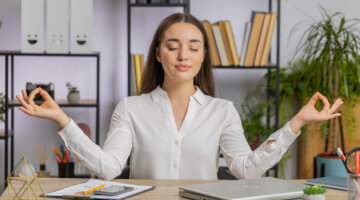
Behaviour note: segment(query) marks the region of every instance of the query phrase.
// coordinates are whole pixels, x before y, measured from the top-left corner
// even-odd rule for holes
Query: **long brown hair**
[[[206,34],[205,30],[200,21],[193,16],[189,14],[185,13],[176,13],[167,17],[161,22],[156,31],[154,36],[149,50],[148,57],[146,62],[146,66],[143,72],[141,82],[141,89],[140,94],[148,93],[155,89],[158,85],[162,86],[164,79],[164,71],[161,63],[157,61],[156,56],[156,50],[159,46],[166,30],[170,26],[175,23],[181,22],[190,23],[196,26],[201,32],[203,36],[204,40],[204,46],[205,54],[203,63],[199,72],[194,78],[194,85],[198,86],[201,90],[204,93],[211,96],[214,96],[214,85],[212,69],[211,57],[208,38]]]

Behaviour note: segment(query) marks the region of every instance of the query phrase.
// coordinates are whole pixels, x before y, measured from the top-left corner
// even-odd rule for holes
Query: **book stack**
[[[131,80],[132,84],[130,85],[132,86],[131,91],[132,95],[138,95],[140,94],[141,84],[141,80],[142,74],[144,67],[144,54],[132,54],[132,63]]]
[[[244,35],[240,52],[240,54],[238,54],[231,25],[231,23],[227,20],[215,23],[211,23],[208,21],[203,21],[202,23],[209,39],[210,49],[212,56],[212,62],[214,66],[263,66],[267,66],[269,58],[272,38],[277,18],[277,13],[271,12],[259,12],[253,11],[252,14],[251,20],[245,24]]]

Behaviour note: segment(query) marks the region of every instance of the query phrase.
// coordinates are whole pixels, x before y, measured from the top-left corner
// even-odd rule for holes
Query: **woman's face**
[[[164,35],[161,41],[160,48],[157,49],[156,57],[158,62],[162,63],[162,66],[165,72],[165,81],[171,81],[180,82],[193,81],[193,78],[196,76],[200,69],[205,55],[204,45],[204,41],[203,36],[200,30],[194,25],[190,23],[181,22],[179,23],[175,23],[170,26],[165,30]]]

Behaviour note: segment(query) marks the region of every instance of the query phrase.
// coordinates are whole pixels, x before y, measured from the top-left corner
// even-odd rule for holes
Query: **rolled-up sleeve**
[[[259,177],[278,162],[279,162],[282,157],[290,146],[301,132],[295,134],[290,130],[289,122],[273,134],[262,144],[256,150],[252,151],[246,140],[239,115],[233,104],[229,101],[228,112],[224,129],[221,134],[220,143],[220,148],[224,156],[227,165],[233,174],[239,179],[248,178],[254,178]],[[269,140],[275,140],[269,145],[265,144]]]
[[[72,119],[69,124],[58,132],[64,141],[66,148],[72,152],[78,160],[97,176],[106,180],[110,180],[121,174],[122,170],[126,164],[127,158],[129,157],[132,147],[132,142],[131,129],[125,110],[125,102],[123,101],[119,103],[114,111],[110,124],[110,129],[108,133],[107,138],[102,149],[83,133],[83,132]]]

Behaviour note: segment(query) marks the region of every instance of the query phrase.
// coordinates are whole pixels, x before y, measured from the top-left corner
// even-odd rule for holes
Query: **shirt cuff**
[[[299,136],[301,132],[300,130],[298,133],[293,133],[293,132],[290,127],[289,122],[288,122],[279,130],[279,134],[278,135],[276,134],[274,135],[275,137],[269,137],[269,140],[276,140],[276,143],[283,145],[281,146],[289,147],[296,139]],[[275,136],[276,135],[277,135],[277,137]]]
[[[63,140],[67,149],[70,149],[70,145],[73,143],[75,143],[84,135],[82,131],[72,119],[71,118],[70,123],[69,123],[62,129],[58,132],[61,137]]]

